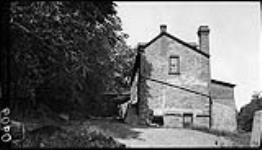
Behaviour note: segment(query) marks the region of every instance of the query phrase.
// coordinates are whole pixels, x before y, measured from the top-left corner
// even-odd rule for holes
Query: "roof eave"
[[[222,85],[231,87],[235,87],[236,85],[237,84],[228,83],[230,82],[220,81],[215,79],[211,79],[211,83],[219,84]]]

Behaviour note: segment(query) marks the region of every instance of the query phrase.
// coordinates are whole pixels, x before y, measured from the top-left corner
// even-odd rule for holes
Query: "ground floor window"
[[[163,116],[154,116],[152,122],[153,123],[155,123],[161,126],[165,125],[164,124],[164,121]]]
[[[183,127],[188,128],[186,127],[191,127],[193,123],[193,114],[191,113],[186,113],[184,114],[183,115]]]

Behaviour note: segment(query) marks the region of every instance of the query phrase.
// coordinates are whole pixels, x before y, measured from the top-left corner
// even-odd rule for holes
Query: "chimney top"
[[[201,33],[209,33],[210,30],[208,26],[206,25],[202,25],[198,28],[198,32],[197,32],[199,36],[200,34]]]
[[[161,25],[160,26],[160,31],[162,32],[166,32],[167,30],[167,25],[163,24]]]

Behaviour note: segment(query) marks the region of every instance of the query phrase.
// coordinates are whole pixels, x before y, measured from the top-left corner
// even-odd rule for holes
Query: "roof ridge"
[[[191,45],[187,42],[186,42],[179,38],[170,34],[170,33],[165,32],[161,32],[161,33],[157,35],[157,36],[148,42],[144,45],[141,45],[142,48],[145,48],[152,44],[152,43],[162,36],[165,35],[174,40],[188,47],[192,50],[194,50],[194,51],[199,53],[208,58],[210,57],[210,55],[202,51],[199,51],[201,50]]]

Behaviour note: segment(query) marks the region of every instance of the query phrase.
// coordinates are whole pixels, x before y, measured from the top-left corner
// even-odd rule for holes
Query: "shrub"
[[[106,136],[98,130],[91,130],[84,128],[79,127],[74,129],[70,127],[72,129],[68,130],[60,127],[54,126],[44,126],[28,132],[26,134],[25,140],[20,143],[20,146],[24,148],[37,148],[41,147],[50,148],[89,148],[93,147],[100,148],[122,148],[126,146],[116,141],[110,136]],[[20,147],[17,145],[15,145],[15,147]]]

